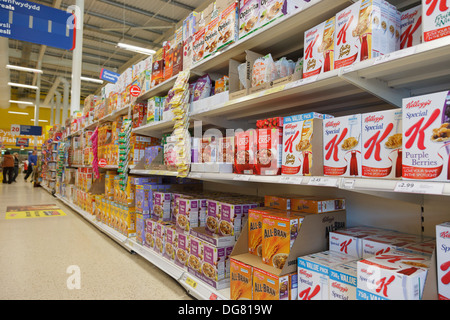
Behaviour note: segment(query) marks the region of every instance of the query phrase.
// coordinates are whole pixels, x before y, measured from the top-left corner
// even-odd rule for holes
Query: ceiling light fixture
[[[40,122],[49,122],[46,120],[37,120]],[[36,121],[34,120],[36,119],[31,119],[32,122]]]
[[[22,71],[29,72],[38,73],[42,74],[43,72],[42,70],[38,69],[24,67],[11,65],[7,65],[6,68],[8,69]]]
[[[29,113],[19,112],[12,111],[8,111],[8,113],[13,114],[25,115],[29,115]]]
[[[117,46],[119,48],[147,55],[152,55],[156,53],[156,51],[151,49],[148,49],[140,47],[127,44],[123,43],[118,43]]]
[[[99,79],[90,78],[88,77],[82,77],[84,76],[80,77],[81,80],[91,82],[102,84],[103,84],[103,81]]]
[[[23,88],[36,89],[36,90],[39,89],[37,86],[30,85],[26,85],[17,83],[8,82],[9,87],[10,86],[19,87]]]
[[[34,105],[34,103],[33,102],[23,101],[9,100],[10,103],[13,103],[27,105]]]

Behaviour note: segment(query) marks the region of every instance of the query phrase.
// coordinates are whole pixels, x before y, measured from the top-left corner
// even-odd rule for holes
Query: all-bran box
[[[284,117],[283,132],[282,166],[281,171],[282,175],[288,175],[319,176],[323,175],[323,144],[322,133],[323,135],[322,122],[324,115],[312,112],[288,117]]]
[[[335,47],[334,43],[335,31],[335,18],[333,17],[328,20],[305,32],[304,41],[304,53],[303,74],[303,78],[305,78],[329,71],[334,69],[334,61]]]
[[[277,175],[281,174],[281,169],[283,133],[282,129],[275,128],[271,129],[257,129],[257,149],[255,170],[257,175]]]
[[[362,177],[377,178],[400,179],[402,175],[402,109],[395,109],[385,111],[366,113],[362,115]]]
[[[441,38],[450,35],[450,7],[447,3],[447,1],[441,0],[422,0],[422,8],[423,30],[423,41],[426,42]]]
[[[342,300],[347,301],[352,300],[356,300],[357,280],[357,260],[338,265],[330,268],[329,273],[329,300]]]
[[[230,300],[252,300],[252,295],[253,273],[253,267],[247,264],[241,262],[230,257]]]
[[[259,29],[260,2],[260,0],[239,0],[239,39],[241,39],[255,31]]]
[[[450,300],[450,222],[446,222],[436,226],[436,250],[437,268],[437,272],[438,292],[439,300]]]
[[[251,129],[244,132],[237,132],[235,135],[235,158],[234,173],[243,174],[254,174],[255,172],[256,155],[257,147],[257,137],[256,130]]]
[[[262,208],[258,208],[250,209],[249,212],[247,224],[248,230],[248,252],[255,255],[262,257],[262,248],[263,234],[262,227],[263,219],[266,215],[271,213],[269,212],[274,212],[279,213],[279,211],[269,208],[260,207]]]
[[[447,181],[450,177],[448,162],[450,150],[450,91],[445,91],[426,95],[403,99],[402,120],[403,131],[402,162],[402,179]]]
[[[325,176],[339,176],[348,177],[352,176],[356,177],[361,176],[361,144],[361,114],[354,114],[354,115],[338,117],[330,119],[325,119],[323,123],[323,129],[324,163],[323,168]]]
[[[421,5],[420,5],[407,10],[406,10],[401,13],[401,30],[400,45],[400,49],[411,47],[416,45],[422,43],[422,9]]]
[[[290,250],[297,237],[301,224],[304,218],[303,216],[290,212],[276,212],[274,211],[267,214],[262,217],[262,262],[279,269],[283,269],[290,253]]]
[[[279,276],[255,267],[253,269],[253,300],[291,300],[291,287],[292,287],[290,275]]]
[[[335,23],[336,27],[334,43],[335,43],[335,51],[334,68],[336,69],[350,65],[359,60],[361,43],[358,35],[353,32],[358,26],[359,12],[361,3],[358,1],[337,13]]]
[[[325,251],[299,257],[297,259],[298,287],[298,300],[330,300],[329,291],[330,269],[342,264],[355,260],[355,258],[353,257],[330,251]]]
[[[431,259],[422,255],[416,255],[400,252],[395,250],[388,253],[374,256],[357,262],[357,300],[419,300],[422,298],[423,290],[428,270],[431,264]]]

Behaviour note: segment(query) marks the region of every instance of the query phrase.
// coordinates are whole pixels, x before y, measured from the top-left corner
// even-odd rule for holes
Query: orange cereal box
[[[246,264],[232,258],[230,258],[230,300],[252,300],[252,290],[253,270],[252,266]]]
[[[293,277],[289,274],[283,276],[279,276],[265,271],[258,268],[253,268],[253,300],[290,300],[295,298],[292,295],[292,288],[297,284],[293,282]],[[296,293],[293,294],[296,296]]]

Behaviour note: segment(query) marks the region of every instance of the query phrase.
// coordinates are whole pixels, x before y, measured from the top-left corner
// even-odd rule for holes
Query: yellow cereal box
[[[295,287],[295,281],[290,274],[282,276],[278,276],[260,269],[258,268],[253,268],[253,300],[287,300],[294,299],[294,296],[292,294],[292,288]],[[294,293],[295,297],[297,295]]]
[[[253,270],[252,266],[246,264],[232,258],[230,258],[230,300],[252,300],[252,288],[253,274]]]

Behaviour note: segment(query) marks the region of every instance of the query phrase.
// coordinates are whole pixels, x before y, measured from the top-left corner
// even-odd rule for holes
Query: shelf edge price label
[[[197,286],[197,282],[188,276],[187,276],[185,280],[185,283],[195,289]]]
[[[236,181],[249,181],[251,177],[251,175],[235,175],[237,176],[233,177],[233,180]]]
[[[295,177],[285,176],[281,176],[279,179],[279,183],[288,184],[302,184],[303,178],[304,177]]]
[[[397,183],[394,189],[395,192],[417,193],[428,194],[441,194],[443,193],[444,185],[443,183],[418,182],[414,181],[415,182],[410,182],[400,181],[402,182],[397,182]]]
[[[355,181],[354,179],[344,179],[343,184],[343,188],[346,189],[354,189]]]
[[[313,177],[309,180],[308,185],[323,186],[325,186],[336,187],[338,183],[338,179],[334,178],[320,177]]]

